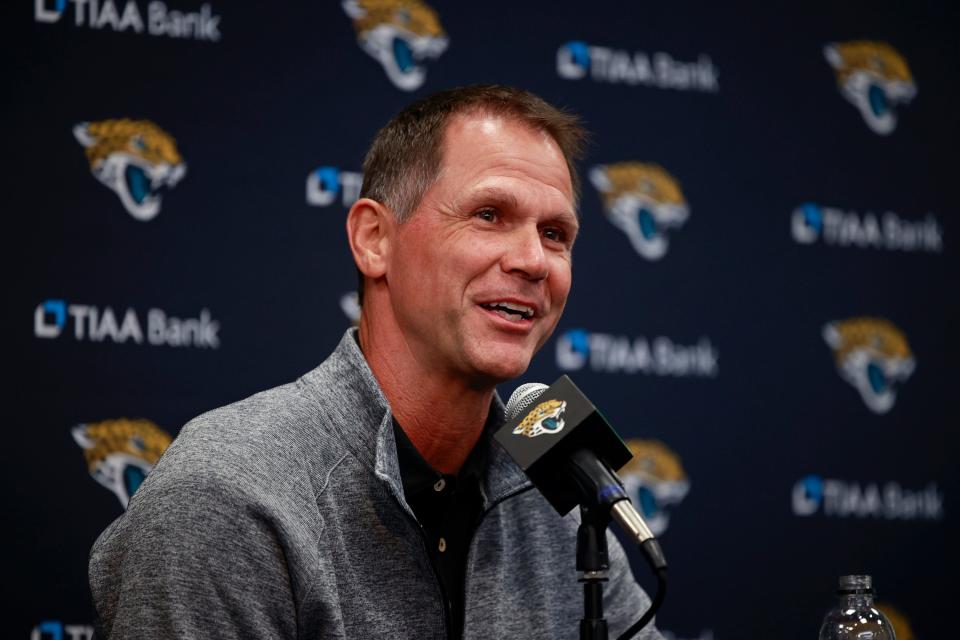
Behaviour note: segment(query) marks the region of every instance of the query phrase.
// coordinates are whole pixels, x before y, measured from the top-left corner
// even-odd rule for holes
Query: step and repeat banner
[[[7,533],[13,542],[4,565],[4,637],[43,640],[89,639],[93,616],[86,584],[87,554],[98,534],[117,517],[183,423],[200,413],[295,378],[321,362],[357,315],[356,276],[344,236],[344,215],[360,189],[362,157],[375,131],[409,100],[442,88],[477,82],[515,83],[581,115],[594,136],[581,172],[585,184],[571,298],[565,316],[525,377],[499,390],[505,398],[518,383],[571,376],[624,436],[635,455],[621,475],[671,560],[671,590],[658,622],[670,639],[815,638],[840,574],[869,572],[900,639],[944,637],[953,626],[947,604],[956,561],[958,470],[956,382],[958,160],[957,15],[946,3],[857,7],[805,3],[731,10],[706,2],[643,3],[374,0],[274,3],[181,0],[18,0],[6,21],[9,56],[5,217],[13,359],[7,378]],[[556,570],[576,579],[573,558],[557,558]],[[633,555],[636,576],[650,587],[647,568]]]

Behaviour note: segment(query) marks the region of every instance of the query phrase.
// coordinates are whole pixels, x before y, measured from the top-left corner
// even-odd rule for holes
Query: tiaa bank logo
[[[84,304],[69,304],[61,299],[49,299],[36,306],[34,313],[34,334],[38,339],[59,339],[71,324],[73,331],[68,331],[75,341],[100,343],[109,340],[117,344],[132,343],[139,345],[145,343],[155,346],[188,347],[217,349],[220,345],[219,335],[220,322],[212,318],[209,310],[203,308],[197,318],[181,318],[169,315],[163,310],[156,308],[148,309],[145,323],[134,309],[128,308],[122,313],[117,313],[110,307],[100,307]]]
[[[334,166],[319,166],[308,174],[306,184],[306,203],[312,206],[327,207],[338,201],[345,207],[349,207],[358,199],[363,180],[363,174],[358,172],[344,171]]]
[[[857,317],[827,323],[823,328],[823,338],[832,350],[836,367],[839,375],[857,390],[867,407],[875,413],[882,414],[891,410],[895,403],[898,386],[907,380],[915,369],[916,361],[903,332],[888,320],[880,318]]]
[[[660,260],[666,253],[669,246],[669,233],[681,227],[689,218],[690,210],[678,181],[658,164],[634,162],[622,162],[614,164],[594,166],[589,173],[589,179],[600,193],[607,219],[625,234],[636,252],[647,260]]]
[[[170,435],[151,421],[143,419],[116,419],[76,425],[72,430],[73,439],[82,447],[90,475],[99,483],[115,495],[125,509],[130,499],[172,440]]]
[[[909,220],[889,210],[881,216],[871,212],[861,213],[807,202],[794,209],[791,218],[791,234],[796,243],[808,245],[817,243],[844,248],[872,249],[911,252],[941,253],[943,249],[943,231],[934,215],[930,212],[921,220]]]
[[[718,73],[709,56],[701,54],[696,61],[688,62],[677,60],[666,52],[657,52],[651,55],[642,51],[633,52],[588,44],[582,41],[571,41],[559,47],[556,54],[557,72],[559,77],[570,80],[578,80],[589,77],[592,81],[616,84],[639,85],[654,88],[688,91],[719,92]]]
[[[437,59],[448,47],[448,40],[436,12],[422,0],[343,0],[342,7],[352,20],[360,47],[381,64],[392,83],[401,90],[413,91],[422,86],[426,78],[426,68],[423,63],[428,59]]]
[[[146,11],[135,0],[127,0],[122,5],[111,0],[34,0],[34,17],[36,22],[51,24],[59,22],[65,14],[72,13],[72,19],[67,22],[76,27],[97,30],[108,28],[114,31],[213,42],[217,42],[222,38],[219,28],[220,16],[214,14],[209,4],[204,3],[197,12],[187,12],[169,9],[165,2],[154,0],[146,4]]]
[[[824,54],[835,73],[836,81],[842,95],[859,110],[869,128],[879,135],[889,135],[896,128],[898,117],[896,109],[899,105],[909,103],[917,93],[916,85],[906,61],[898,51],[885,42],[865,41],[850,41],[830,44],[824,47]]]
[[[658,336],[649,341],[645,336],[632,337],[587,331],[583,329],[572,329],[560,334],[556,342],[556,362],[559,369],[566,371],[575,371],[586,367],[595,372],[601,373],[644,374],[660,376],[691,377],[716,377],[719,371],[718,364],[719,354],[708,338],[702,337],[694,344],[685,345],[677,343],[665,336]]]
[[[116,193],[125,209],[137,220],[150,221],[160,212],[162,198],[160,188],[173,188],[186,174],[186,164],[178,152],[175,140],[157,125],[147,120],[109,119],[96,122],[82,122],[74,127],[73,132],[78,142],[83,146],[93,175],[103,184]]]
[[[912,521],[922,520],[937,521],[942,520],[944,496],[934,482],[921,489],[906,489],[899,482],[871,483],[825,478],[818,475],[809,475],[795,483],[792,493],[792,509],[795,516],[808,517],[818,514],[832,518],[867,518]]]
[[[619,473],[625,488],[633,503],[640,508],[646,522],[655,536],[660,536],[667,528],[670,517],[669,510],[683,500],[689,492],[690,483],[679,456],[665,444],[657,440],[628,439],[626,443],[634,457]]]
[[[58,620],[44,620],[34,627],[31,631],[30,640],[93,640],[94,634],[94,629],[91,625],[85,624],[66,624]]]

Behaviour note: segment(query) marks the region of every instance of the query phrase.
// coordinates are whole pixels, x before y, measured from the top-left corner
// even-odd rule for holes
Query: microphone
[[[603,508],[640,547],[655,571],[665,570],[667,564],[659,544],[640,514],[634,507],[615,472],[633,457],[631,452],[601,413],[574,384],[566,374],[550,386],[540,383],[526,383],[515,390],[506,406],[507,423],[493,435],[562,517],[577,505]]]

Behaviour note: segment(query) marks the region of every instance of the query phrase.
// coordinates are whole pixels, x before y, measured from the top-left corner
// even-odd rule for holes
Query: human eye
[[[556,227],[548,227],[543,230],[544,237],[552,241],[562,243],[566,242],[567,235],[564,229]]]
[[[496,222],[499,216],[498,212],[495,210],[490,208],[487,208],[476,211],[473,215],[478,218],[487,222]]]

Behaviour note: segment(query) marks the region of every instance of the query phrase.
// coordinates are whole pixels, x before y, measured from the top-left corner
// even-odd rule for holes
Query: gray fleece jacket
[[[444,599],[414,515],[404,499],[389,407],[349,330],[328,360],[298,380],[203,415],[186,425],[129,503],[128,511],[102,533],[91,552],[90,583],[98,617],[98,637],[113,639],[437,639],[447,639]],[[576,516],[559,517],[498,445],[487,437],[490,454],[483,485],[484,513],[470,545],[466,567],[464,639],[514,638],[541,639],[577,638],[583,593],[574,567]],[[650,601],[633,580],[622,547],[610,536],[611,579],[605,588],[605,607],[613,639],[645,611]],[[503,422],[503,406],[497,398],[492,409],[496,425]],[[639,638],[661,639],[650,626]]]

